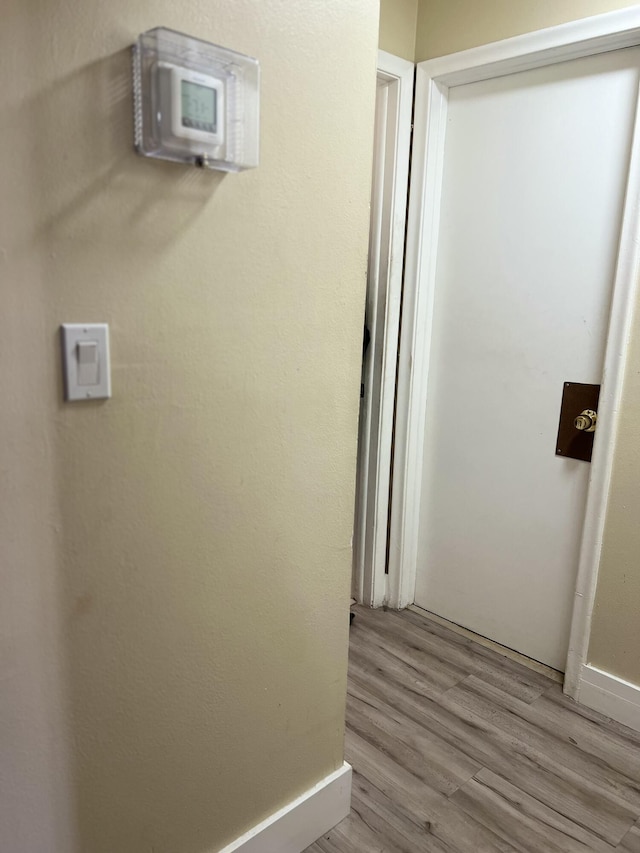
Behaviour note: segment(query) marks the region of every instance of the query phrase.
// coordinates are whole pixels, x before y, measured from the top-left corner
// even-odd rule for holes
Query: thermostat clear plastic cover
[[[135,148],[141,155],[226,171],[238,171],[258,166],[259,156],[259,94],[260,68],[256,59],[159,26],[141,34],[133,48],[134,106]]]

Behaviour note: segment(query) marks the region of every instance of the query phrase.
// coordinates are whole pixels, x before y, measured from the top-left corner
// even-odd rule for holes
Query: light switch
[[[110,398],[111,397],[108,329],[108,324],[63,324],[61,332],[64,370],[65,374],[65,398],[69,401]]]
[[[78,385],[97,385],[99,380],[98,343],[94,340],[89,341],[79,341],[77,345],[78,371]]]

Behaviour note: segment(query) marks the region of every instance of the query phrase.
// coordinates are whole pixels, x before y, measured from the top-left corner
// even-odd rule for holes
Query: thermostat
[[[235,172],[258,165],[259,113],[259,64],[257,60],[207,42],[164,28],[155,28],[140,36],[133,49],[135,128],[135,146],[137,151],[145,156],[171,160]]]

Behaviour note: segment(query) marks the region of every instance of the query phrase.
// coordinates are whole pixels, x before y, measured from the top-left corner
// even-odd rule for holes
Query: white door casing
[[[354,535],[354,577],[353,592],[358,602],[377,607],[387,602],[386,558],[397,359],[404,257],[414,72],[413,63],[380,50],[378,56],[377,85],[366,318],[371,334],[363,375],[365,393],[361,405],[358,451],[358,473]]]
[[[405,606],[413,601],[418,548],[425,409],[430,358],[436,259],[434,248],[438,245],[445,133],[450,89],[456,86],[493,78],[562,61],[640,44],[640,10],[629,9],[580,21],[419,64],[417,74],[415,129],[399,379],[390,558],[390,587],[397,589],[397,605]],[[566,670],[565,690],[577,697],[581,670],[586,661],[589,632],[606,505],[628,333],[638,269],[638,197],[640,173],[637,150],[638,136],[635,132],[621,234],[605,360],[597,444],[591,469]]]

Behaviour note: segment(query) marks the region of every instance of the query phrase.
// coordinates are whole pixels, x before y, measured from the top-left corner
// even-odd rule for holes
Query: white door
[[[427,385],[424,461],[415,601],[419,606],[556,668],[564,670],[590,466],[555,456],[555,442],[564,381],[600,384],[639,86],[640,48],[632,47],[451,88],[449,92],[432,337]]]

